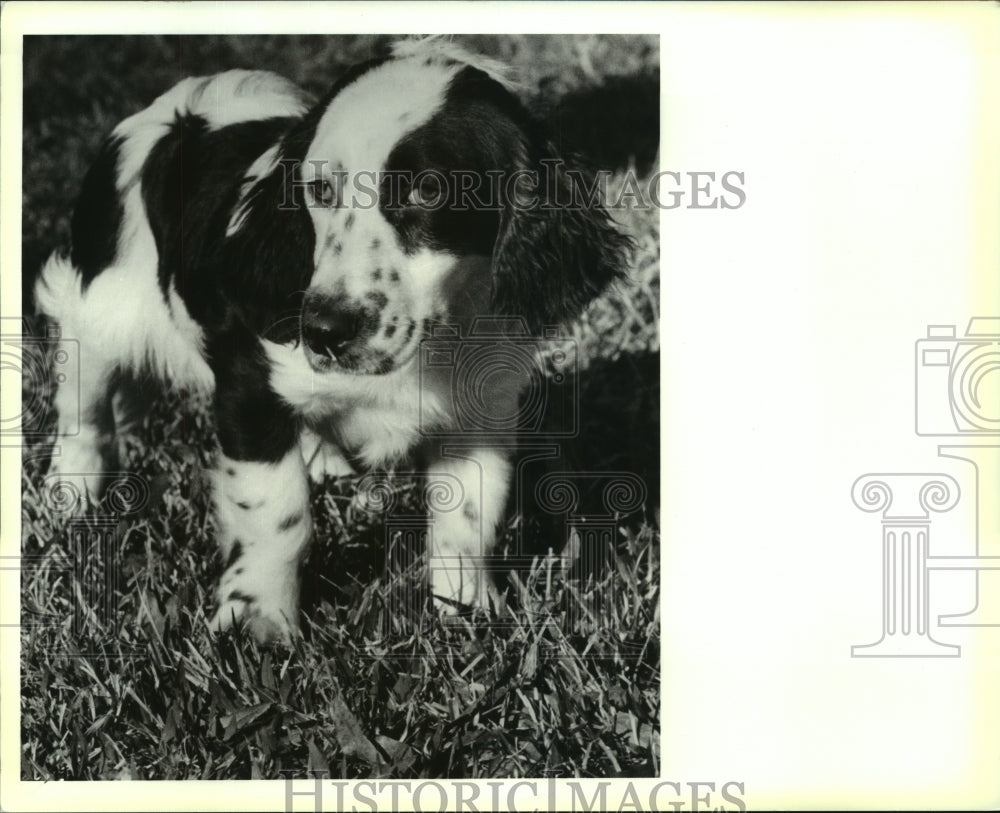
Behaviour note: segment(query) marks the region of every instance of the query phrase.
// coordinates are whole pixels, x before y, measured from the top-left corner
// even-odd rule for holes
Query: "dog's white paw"
[[[225,600],[210,623],[212,631],[221,633],[231,629],[234,623],[241,623],[261,645],[278,643],[290,646],[294,636],[298,634],[298,627],[290,621],[287,613],[273,608],[267,608],[257,603],[238,600]]]
[[[299,631],[297,590],[281,583],[264,587],[259,584],[255,586],[248,579],[244,579],[245,572],[237,563],[223,578],[218,591],[219,607],[209,626],[216,632],[226,632],[237,622],[242,623],[259,643],[265,644],[278,643],[289,645]]]

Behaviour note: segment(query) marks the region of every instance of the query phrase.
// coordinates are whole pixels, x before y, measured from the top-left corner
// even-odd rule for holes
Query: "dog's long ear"
[[[372,60],[350,68],[309,111],[279,136],[272,149],[263,154],[250,169],[237,198],[224,214],[227,218],[225,252],[219,259],[219,276],[230,304],[236,306],[245,322],[260,334],[279,342],[294,341],[298,335],[298,318],[302,296],[313,276],[315,237],[302,188],[302,165],[319,123],[331,101],[341,90],[365,72],[383,63],[385,58]]]
[[[248,184],[236,204],[229,211],[229,226],[218,272],[227,301],[238,309],[244,321],[257,332],[276,341],[289,341],[297,334],[297,315],[303,290],[307,287],[312,276],[314,239],[313,228],[301,195],[296,196],[295,177],[299,166],[288,159],[283,145],[279,145],[262,174]]]
[[[548,142],[541,141],[541,146],[531,149],[530,167],[520,173],[517,183],[507,185],[499,233],[493,256],[493,309],[496,314],[524,317],[533,331],[573,318],[611,282],[625,273],[633,241],[620,230],[601,201],[596,177],[581,168],[568,165]]]

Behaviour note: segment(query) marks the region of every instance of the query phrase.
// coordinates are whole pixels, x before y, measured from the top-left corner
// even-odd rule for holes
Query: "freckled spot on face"
[[[406,339],[404,341],[409,342],[413,335],[416,325],[414,321],[410,321],[407,328]]]
[[[386,338],[390,338],[396,333],[396,328],[395,324],[388,324],[384,330],[384,334]]]
[[[335,255],[340,255],[343,250],[343,245],[340,241],[336,241],[333,246],[333,250]]]
[[[380,281],[382,278],[382,268],[376,268],[372,273],[371,277],[373,281]]]
[[[384,308],[388,303],[388,298],[382,291],[372,291],[366,294],[365,298],[369,301],[378,309]]]
[[[231,477],[236,475],[236,472],[234,468],[230,467],[229,466],[226,470],[226,474]]]
[[[393,361],[392,357],[386,354],[380,354],[376,366],[375,373],[380,375],[385,374],[392,370],[393,366]]]
[[[324,243],[326,248],[331,248],[334,244],[335,240],[335,236],[332,232],[326,236]]]
[[[398,315],[394,315],[391,320],[392,324],[397,324],[399,321],[399,317]]]
[[[344,224],[344,228],[346,232],[352,229],[354,223],[355,217],[353,213],[347,214]]]
[[[373,250],[379,249],[381,245],[381,239],[377,238],[373,238],[370,244],[370,248]]]
[[[391,269],[389,273],[389,280],[394,283],[399,282],[400,277],[399,276],[399,272],[395,269]]]

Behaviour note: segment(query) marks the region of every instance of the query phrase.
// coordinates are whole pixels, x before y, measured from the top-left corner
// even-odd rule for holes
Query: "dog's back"
[[[170,256],[163,247],[182,241],[163,239],[165,229],[183,227],[189,247],[212,220],[209,208],[237,192],[246,172],[305,110],[308,101],[302,91],[275,73],[235,70],[211,76],[185,79],[155,100],[150,106],[120,123],[106,140],[86,176],[73,214],[71,255],[54,254],[44,266],[35,289],[37,309],[61,324],[64,336],[88,344],[82,350],[88,368],[105,368],[111,350],[133,369],[148,368],[176,384],[203,387],[211,386],[211,373],[199,354],[200,328],[188,317],[188,305],[198,281],[187,276],[186,257]],[[201,205],[192,211],[185,204],[196,199]],[[184,212],[183,226],[177,216]]]

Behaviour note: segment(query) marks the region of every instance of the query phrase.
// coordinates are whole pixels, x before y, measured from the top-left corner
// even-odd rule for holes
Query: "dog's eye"
[[[322,178],[311,181],[309,187],[314,200],[318,206],[331,207],[336,206],[337,200],[336,190],[330,179]]]
[[[423,174],[411,188],[407,200],[407,204],[413,206],[419,206],[423,208],[438,208],[446,199],[446,180],[436,174]]]

